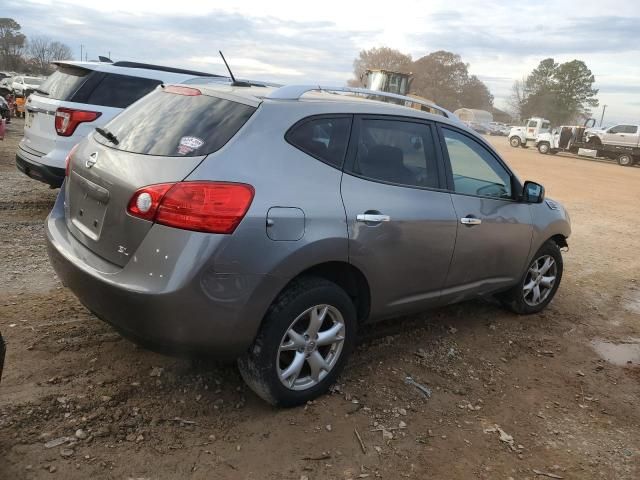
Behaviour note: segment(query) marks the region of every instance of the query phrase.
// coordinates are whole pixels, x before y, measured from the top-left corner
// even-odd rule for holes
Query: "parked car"
[[[562,250],[570,233],[569,216],[559,203],[545,199],[544,187],[531,181],[521,182],[489,143],[444,109],[441,116],[394,104],[349,96],[348,92],[368,93],[359,89],[321,87],[341,94],[310,92],[319,87],[246,88],[211,84],[166,86],[155,90],[81,142],[69,156],[66,179],[45,225],[49,257],[58,276],[88,309],[130,338],[163,351],[179,350],[235,359],[247,384],[261,397],[274,405],[289,406],[304,403],[326,391],[343,367],[356,341],[356,331],[375,321],[482,296],[496,295],[510,309],[522,315],[539,312],[549,304],[559,287],[563,271]]]
[[[535,141],[540,134],[550,132],[550,121],[543,118],[537,117],[532,117],[526,121],[524,126],[514,127],[511,129],[508,135],[510,145],[515,148],[520,147],[526,147],[528,141]]]
[[[490,125],[483,124],[478,122],[470,121],[466,121],[468,122],[464,122],[467,126],[476,132],[482,134],[490,134],[491,130],[489,126]]]
[[[15,95],[24,95],[29,90],[33,91],[37,89],[45,80],[44,78],[27,76],[17,76],[12,78],[11,87]]]
[[[64,179],[65,160],[71,148],[96,128],[104,125],[124,109],[163,83],[181,83],[203,77],[226,81],[228,77],[186,70],[132,62],[118,62],[114,63],[61,61],[55,63],[59,68],[27,99],[24,135],[16,153],[16,167],[28,176],[57,188]],[[165,119],[172,122],[173,115]]]
[[[504,136],[508,136],[509,133],[511,128],[505,124],[500,122],[491,122],[489,125],[489,134],[492,135]]]

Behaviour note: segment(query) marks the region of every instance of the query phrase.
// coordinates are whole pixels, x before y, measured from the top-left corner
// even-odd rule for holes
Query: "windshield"
[[[197,92],[184,94],[171,93],[160,88],[146,96],[118,116],[104,127],[105,131],[117,140],[117,144],[103,135],[95,134],[94,138],[102,144],[128,152],[164,156],[197,156],[209,154],[219,149],[230,140],[255,111],[253,107],[228,100],[201,94],[195,89],[187,89]]]

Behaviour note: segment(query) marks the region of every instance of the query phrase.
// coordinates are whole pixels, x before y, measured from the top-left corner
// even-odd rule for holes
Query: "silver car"
[[[542,185],[520,181],[487,142],[443,109],[436,115],[354,94],[381,94],[354,89],[289,86],[280,89],[221,85],[161,86],[81,142],[69,156],[65,182],[46,224],[49,258],[62,282],[71,289],[85,306],[126,336],[163,351],[198,352],[237,360],[242,377],[257,394],[274,405],[289,406],[303,403],[326,391],[343,367],[354,346],[357,331],[376,321],[478,297],[494,295],[516,313],[527,314],[543,310],[556,294],[563,272],[561,250],[571,232],[567,213],[559,203],[545,199]]]

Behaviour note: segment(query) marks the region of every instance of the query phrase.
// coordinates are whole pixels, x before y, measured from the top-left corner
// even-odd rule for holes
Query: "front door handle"
[[[465,225],[478,225],[482,223],[482,220],[478,218],[468,216],[460,219],[460,223],[464,224]]]
[[[367,213],[363,214],[357,214],[356,220],[359,222],[371,223],[388,222],[391,220],[390,216],[381,214],[376,214]]]

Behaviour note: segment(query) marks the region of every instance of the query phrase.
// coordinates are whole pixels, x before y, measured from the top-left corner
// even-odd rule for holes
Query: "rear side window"
[[[53,99],[67,101],[77,91],[87,78],[91,71],[86,69],[69,66],[61,66],[40,85],[39,90],[48,93],[47,97]]]
[[[438,187],[437,162],[434,149],[433,135],[430,126],[426,124],[392,120],[363,119],[360,124],[357,151],[353,167],[353,173],[370,179],[407,186],[428,187]]]
[[[150,79],[117,74],[106,74],[102,80],[89,95],[85,103],[116,108],[126,108],[137,100],[149,93],[162,83],[160,80]]]
[[[337,168],[341,168],[347,148],[351,124],[351,117],[330,118],[325,117],[309,119],[297,124],[286,134],[285,139],[292,145],[306,153],[324,162]]]
[[[227,143],[246,122],[255,111],[254,107],[227,100],[206,95],[185,95],[166,92],[161,88],[140,100],[133,108],[125,110],[106,125],[105,129],[114,134],[118,142],[117,145],[95,132],[94,139],[103,144],[120,150],[136,153],[165,156],[197,156],[209,154],[219,149]]]

